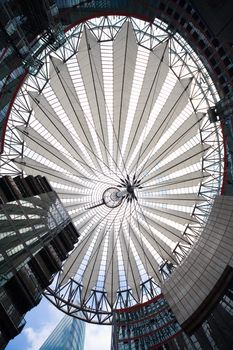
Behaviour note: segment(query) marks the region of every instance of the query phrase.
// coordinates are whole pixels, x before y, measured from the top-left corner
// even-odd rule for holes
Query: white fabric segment
[[[176,257],[172,254],[171,247],[167,244],[160,238],[156,235],[151,232],[149,232],[147,223],[144,220],[144,216],[140,213],[138,211],[138,213],[142,220],[138,224],[140,231],[145,238],[158,253],[162,258],[166,260],[166,259],[174,263],[175,264],[177,264]],[[169,233],[166,229],[165,232]],[[147,220],[151,220],[148,218],[147,216]]]
[[[132,226],[131,225],[129,229],[130,231],[130,236],[137,252],[139,256],[148,275],[154,278],[156,282],[160,282],[159,273],[158,274],[159,268],[159,266],[157,261],[155,257],[147,247],[143,244],[142,243],[141,238]]]
[[[171,161],[166,164],[155,171],[153,171],[146,176],[144,181],[142,182],[146,182],[156,177],[157,179],[162,178],[177,171],[198,163],[199,163],[201,159],[204,155],[206,151],[210,148],[210,146],[205,144],[198,144],[183,153],[179,156],[175,158]],[[151,170],[153,170],[154,164],[151,164],[144,170],[148,172]]]
[[[114,153],[113,158],[119,163],[121,160],[121,150],[127,117],[131,93],[137,54],[137,45],[131,22],[125,22],[120,31],[119,31],[113,44],[113,97],[114,95],[113,104],[113,111],[114,119],[113,123],[114,127]]]
[[[140,197],[140,192],[138,198],[140,198],[143,200],[143,204],[148,205],[155,203],[167,204],[172,205],[184,206],[189,207],[189,206],[193,207],[196,203],[199,203],[205,201],[203,197],[199,196],[195,193],[179,194],[180,193],[172,194],[168,194],[158,195],[158,191],[157,193],[155,188],[155,190],[151,189],[148,193],[149,194],[141,195]]]
[[[165,223],[161,220],[157,219],[154,217],[150,215],[148,215],[148,213],[153,214],[157,214],[153,211],[150,211],[147,207],[143,212],[145,218],[144,218],[148,224],[152,225],[153,228],[160,232],[163,236],[168,238],[172,241],[176,243],[182,241],[189,243],[189,242],[185,236],[183,236],[181,231],[177,229],[173,226],[172,222],[170,224],[166,223]],[[177,218],[173,221],[175,222],[173,223],[178,222]],[[188,220],[184,223],[186,224],[190,223]],[[174,217],[170,217],[171,222],[173,218]],[[160,214],[160,212],[158,212],[158,217]],[[163,217],[168,218],[162,215],[160,216]]]
[[[150,54],[142,86],[140,95],[138,100],[137,107],[132,125],[130,132],[131,136],[128,141],[125,152],[125,158],[129,160],[141,136],[143,128],[144,128],[152,110],[167,76],[169,68],[168,66],[169,62],[169,47],[168,42],[165,42],[156,47]]]
[[[53,186],[55,190],[59,197],[59,198],[64,199],[69,199],[74,197],[74,196],[78,198],[82,198],[89,197],[89,195],[82,192],[80,187],[79,191],[77,191],[65,189],[64,190],[56,187],[56,185]]]
[[[198,222],[196,218],[192,216],[188,213],[178,210],[175,210],[158,207],[152,208],[145,205],[144,206],[145,209],[143,211],[144,215],[148,217],[153,219],[154,215],[158,217],[163,218],[178,224],[185,225],[189,223],[196,223]],[[157,220],[155,219],[158,223],[163,222],[159,220]],[[152,215],[147,215],[150,214]]]
[[[200,113],[192,113],[184,122],[169,138],[155,153],[155,154],[150,157],[149,162],[150,163],[157,163],[173,152],[174,152],[180,147],[193,138],[199,132],[200,122],[204,114]]]
[[[81,202],[64,203],[63,203],[68,211],[73,211],[71,210],[79,209],[81,208],[85,210],[86,206],[87,207],[89,203],[89,201],[87,201],[80,203]]]
[[[74,277],[87,252],[88,248],[94,240],[94,237],[96,234],[93,229],[89,234],[86,234],[76,247],[68,257],[63,266],[63,270],[59,276],[59,282],[62,286],[63,285],[67,282],[68,282],[69,278]]]
[[[207,179],[210,175],[208,172],[204,172],[202,170],[198,171],[197,171],[183,175],[180,176],[172,179],[162,181],[153,185],[154,186],[150,186],[150,182],[146,184],[145,189],[154,189],[154,191],[169,190],[179,189],[184,188],[198,186],[203,180]]]
[[[35,113],[36,118],[53,136],[73,157],[77,161],[78,161],[83,168],[90,173],[93,172],[86,163],[85,159],[80,156],[79,152],[77,152],[78,145],[72,137],[70,133],[65,127],[55,113],[55,112],[44,96],[34,92],[29,92],[29,98],[31,106]]]
[[[174,121],[184,109],[188,102],[190,92],[191,84],[191,78],[185,78],[187,79],[178,80],[171,92],[159,114],[155,120],[154,124],[151,128],[150,131],[143,142],[142,147],[140,151],[140,162],[142,162],[146,157],[154,148],[166,130],[170,128],[170,127]],[[130,171],[136,168],[138,157],[135,158],[130,167]]]
[[[183,225],[187,224],[191,222],[194,223],[198,222],[196,218],[191,216],[189,213],[177,210],[167,209],[169,208],[153,207],[153,208],[145,204],[143,207],[144,209],[143,211],[145,214],[150,213],[150,214],[159,216],[160,218],[164,218],[170,220],[175,222],[173,223],[178,223],[182,225]],[[158,222],[160,222],[159,219]]]
[[[24,139],[28,148],[35,150],[38,153],[52,162],[63,168],[65,171],[69,172],[73,175],[80,176],[82,176],[82,174],[78,172],[74,165],[70,160],[66,158],[65,154],[62,154],[58,149],[51,145],[51,143],[47,142],[42,136],[33,129],[30,127],[18,126],[17,129],[20,133]]]
[[[22,158],[15,158],[14,161],[20,169],[31,175],[36,176],[39,174],[47,177],[49,181],[56,182],[58,182],[63,185],[72,186],[78,188],[76,189],[84,188],[82,187],[84,186],[79,183],[79,179],[77,176],[77,182],[73,177],[72,179],[68,177],[68,174],[59,172],[30,158],[26,157]]]
[[[134,298],[139,301],[140,299],[140,276],[136,262],[129,242],[126,238],[128,234],[129,233],[126,234],[122,228],[119,234],[119,237],[122,254],[124,258],[123,260],[124,268],[129,288],[130,287],[131,287]]]
[[[110,232],[110,238],[108,243],[107,258],[106,266],[105,285],[105,290],[106,290],[110,305],[113,306],[115,301],[117,289],[119,288],[119,276],[118,265],[117,248],[116,243],[117,245],[117,236],[116,232],[113,226]]]
[[[80,140],[81,141],[96,167],[99,168],[99,165],[95,156],[95,144],[88,126],[86,117],[81,106],[81,104],[77,95],[71,78],[66,64],[60,60],[55,57],[50,57],[51,62],[50,67],[50,83],[53,90],[61,104],[75,130],[77,129]],[[82,154],[82,150],[80,148],[78,152]],[[85,157],[85,155],[82,156]]]
[[[85,26],[83,32],[79,47],[79,51],[77,57],[88,100],[94,122],[95,129],[98,136],[98,141],[101,151],[103,160],[105,164],[108,164],[108,153],[109,145],[107,129],[106,107],[105,104],[104,89],[102,67],[101,58],[100,45],[95,38]]]
[[[99,274],[100,267],[103,253],[104,246],[104,242],[107,232],[107,225],[103,226],[105,227],[102,227],[99,233],[91,254],[88,260],[86,268],[84,273],[82,277],[83,285],[83,287],[81,295],[81,301],[85,300],[89,295],[91,291],[92,288],[95,287],[97,278]]]

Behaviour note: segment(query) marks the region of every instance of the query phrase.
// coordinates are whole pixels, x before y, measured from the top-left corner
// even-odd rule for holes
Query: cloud
[[[61,311],[57,310],[52,304],[49,304],[46,308],[45,312],[44,313],[44,320],[42,320],[40,326],[34,327],[27,327],[23,330],[25,337],[26,335],[27,342],[27,346],[26,350],[38,350],[43,343],[51,333],[56,326],[64,315]]]
[[[44,299],[39,306],[40,310],[35,308],[32,316],[30,322],[26,326],[22,332],[26,338],[27,346],[24,347],[25,350],[38,350],[60,321],[64,316],[65,314],[60,311],[54,307],[51,303]],[[84,350],[110,350],[111,346],[111,327],[109,326],[98,325],[90,324],[86,323],[85,341]]]
[[[45,326],[39,329],[35,330],[33,328],[29,327],[24,330],[24,332],[26,336],[29,347],[27,347],[27,350],[38,350],[40,347],[50,334],[54,328],[51,324],[46,324]]]
[[[87,324],[86,329],[85,340],[85,344],[84,349],[87,350],[110,350],[111,344],[111,327],[109,326]]]

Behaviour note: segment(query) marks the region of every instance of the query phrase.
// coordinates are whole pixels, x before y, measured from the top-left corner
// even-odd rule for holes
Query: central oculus
[[[143,187],[139,185],[141,180],[137,180],[135,175],[134,175],[132,180],[131,181],[129,175],[124,179],[120,179],[120,184],[115,187],[111,187],[107,189],[104,191],[102,201],[103,199],[103,204],[110,208],[114,208],[118,206],[122,203],[123,199],[124,199],[128,200],[126,201],[131,203],[134,198],[137,202],[137,197],[135,194],[135,189],[137,188],[139,189]]]

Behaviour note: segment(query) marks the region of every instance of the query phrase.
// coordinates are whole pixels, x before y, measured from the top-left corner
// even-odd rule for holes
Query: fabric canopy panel
[[[23,144],[23,153],[13,159],[15,165],[25,173],[35,175],[39,173],[46,176],[60,196],[81,235],[80,241],[65,263],[58,279],[59,288],[65,288],[71,280],[81,287],[77,301],[85,308],[94,291],[103,292],[111,308],[117,307],[117,299],[121,291],[129,291],[135,303],[145,298],[142,286],[151,278],[158,287],[162,282],[161,267],[167,262],[174,267],[180,263],[178,253],[180,244],[188,251],[196,240],[205,221],[200,209],[210,206],[211,199],[201,192],[206,183],[219,191],[221,181],[215,180],[214,169],[208,156],[221,164],[220,141],[214,126],[209,124],[206,114],[210,102],[204,92],[207,85],[202,88],[198,63],[183,46],[166,32],[166,25],[160,28],[154,23],[153,31],[141,21],[122,17],[119,21],[109,17],[107,24],[100,27],[101,19],[90,21],[67,33],[67,43],[58,52],[46,57],[46,66],[37,77],[29,78],[22,90],[19,99],[23,96],[30,110],[30,119],[25,124],[17,123],[14,130]],[[42,76],[48,74],[44,84],[39,82]],[[181,54],[182,49],[187,56]]]

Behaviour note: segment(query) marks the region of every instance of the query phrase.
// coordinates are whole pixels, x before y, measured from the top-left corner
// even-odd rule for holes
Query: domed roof
[[[12,155],[12,145],[6,152],[17,168],[28,174],[46,176],[57,192],[81,235],[80,241],[68,258],[51,291],[70,311],[93,322],[108,323],[112,309],[127,306],[154,296],[157,292],[168,266],[173,268],[180,263],[185,252],[189,251],[199,236],[209,211],[213,197],[219,192],[221,185],[222,153],[221,133],[218,125],[210,124],[206,112],[218,99],[214,86],[201,61],[182,37],[170,31],[166,24],[156,19],[152,25],[136,19],[116,16],[97,18],[78,25],[66,33],[66,43],[55,53],[44,52],[44,65],[37,76],[28,78],[17,96],[12,111],[6,138],[13,142],[12,128],[22,147],[16,147],[19,156]]]

